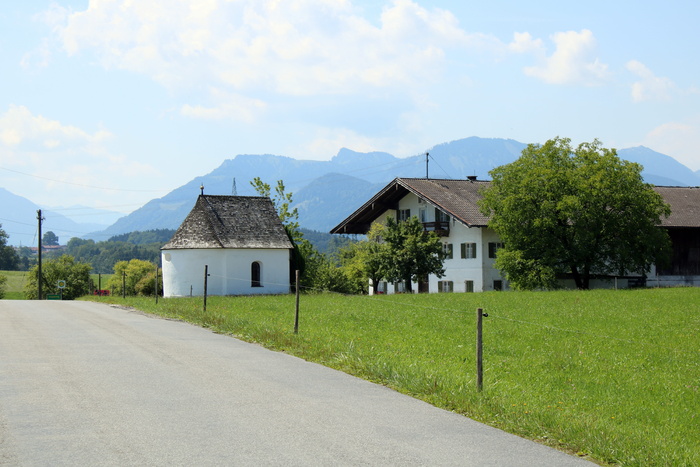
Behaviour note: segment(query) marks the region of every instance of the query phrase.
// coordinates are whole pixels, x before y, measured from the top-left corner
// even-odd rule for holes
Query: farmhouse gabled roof
[[[202,195],[198,198],[193,208],[168,243],[163,246],[163,250],[176,249],[247,248],[289,249],[293,247],[279,218],[272,201],[265,197]]]
[[[389,209],[397,210],[399,201],[409,193],[413,193],[465,225],[472,227],[487,227],[489,218],[481,213],[477,204],[481,196],[481,191],[491,185],[489,181],[434,179],[396,178],[352,214],[331,230],[331,233],[346,233],[363,234],[367,232],[373,222]],[[700,187],[659,187],[653,187],[671,207],[672,213],[668,218],[662,218],[661,227],[700,227]]]
[[[488,222],[488,217],[483,215],[479,210],[477,202],[480,198],[480,190],[487,187],[489,182],[474,180],[429,179],[407,178],[396,178],[362,206],[337,226],[330,233],[355,233],[362,234],[367,232],[372,222],[389,209],[397,209],[399,200],[411,192],[465,225],[472,227],[486,226]]]

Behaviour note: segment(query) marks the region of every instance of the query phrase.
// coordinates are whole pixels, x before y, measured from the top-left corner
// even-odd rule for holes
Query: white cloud
[[[55,28],[67,53],[71,55],[87,52],[94,53],[105,67],[125,69],[146,75],[170,89],[219,88],[221,92],[240,93],[260,91],[296,96],[327,94],[350,94],[366,88],[379,88],[395,92],[439,79],[447,48],[477,48],[494,41],[487,36],[466,33],[452,14],[446,10],[425,8],[410,0],[395,0],[383,9],[378,27],[361,16],[350,1],[308,0],[285,1],[269,0],[151,0],[144,2],[117,0],[92,1],[86,10],[55,17]],[[218,106],[190,106],[184,112],[211,118]]]
[[[540,79],[551,84],[580,84],[588,86],[600,84],[608,78],[609,74],[607,65],[602,63],[595,55],[597,47],[596,41],[591,31],[585,29],[580,32],[572,31],[557,33],[551,36],[556,48],[552,55],[548,56],[544,55],[544,51],[540,49],[540,65],[536,66],[526,67],[524,71],[526,75]],[[538,51],[541,45],[527,36],[516,35],[515,40],[511,45],[511,49],[525,49]]]
[[[676,87],[673,81],[668,78],[655,76],[652,71],[639,61],[633,60],[626,63],[626,68],[631,72],[638,76],[642,80],[632,83],[632,98],[634,102],[640,102],[654,100],[667,101],[671,99],[672,93],[676,91]]]
[[[102,130],[90,134],[74,126],[64,125],[57,121],[48,119],[40,115],[34,115],[24,106],[10,105],[8,109],[4,114],[0,114],[0,144],[10,147],[25,145],[31,146],[38,145],[48,149],[53,149],[72,146],[99,143],[107,139],[111,136],[109,132]]]
[[[515,32],[513,41],[508,46],[508,50],[515,53],[543,53],[544,45],[541,39],[534,39],[529,32],[521,33]]]
[[[380,150],[383,142],[379,139],[367,137],[348,129],[338,128],[322,128],[317,130],[315,137],[308,143],[303,146],[301,150],[305,159],[320,160],[328,160],[337,153],[339,149],[344,147],[359,152],[370,152]]]
[[[700,116],[696,116],[695,118],[680,122],[669,122],[661,125],[655,128],[645,136],[641,144],[660,152],[671,156],[693,170],[700,170],[700,153],[697,148],[700,147]]]
[[[212,99],[217,105],[208,107],[201,105],[191,105],[187,104],[182,107],[180,113],[185,116],[193,118],[212,120],[230,119],[246,123],[251,123],[255,121],[259,115],[265,111],[267,107],[266,103],[261,100],[250,98],[237,94],[227,93],[215,88],[211,90]]]

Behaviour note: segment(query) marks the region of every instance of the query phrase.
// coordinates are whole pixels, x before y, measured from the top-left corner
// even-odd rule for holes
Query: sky
[[[329,160],[343,147],[362,152],[383,151],[402,158],[422,153],[435,145],[467,137],[510,138],[526,143],[541,143],[558,136],[571,138],[574,143],[599,139],[605,147],[624,148],[642,145],[668,155],[696,171],[700,168],[700,1],[564,1],[366,0],[0,0],[0,187],[45,207],[82,205],[127,213],[214,169],[237,154],[276,154],[300,159]]]

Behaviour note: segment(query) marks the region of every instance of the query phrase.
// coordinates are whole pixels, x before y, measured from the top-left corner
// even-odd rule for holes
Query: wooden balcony
[[[441,237],[445,237],[449,235],[449,221],[436,221],[434,222],[423,222],[424,230],[428,232],[434,232]]]

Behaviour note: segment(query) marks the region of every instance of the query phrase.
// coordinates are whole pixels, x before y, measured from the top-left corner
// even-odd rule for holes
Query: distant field
[[[24,289],[26,277],[28,273],[27,271],[0,271],[0,274],[7,276],[7,281],[5,299],[24,299]],[[107,289],[107,283],[113,274],[101,274],[101,281],[102,289]],[[90,274],[96,287],[98,287],[98,283],[100,280],[99,274]]]
[[[700,288],[679,288],[614,291],[518,292],[378,296],[302,295],[299,334],[293,334],[294,302],[293,295],[260,297],[208,297],[208,312],[202,312],[202,298],[160,299],[156,306],[154,298],[93,298],[131,306],[142,310],[189,321],[353,374],[522,436],[592,459],[603,464],[677,466],[700,466]],[[484,390],[479,394],[475,388],[475,308],[482,307],[489,316],[484,319]]]
[[[96,288],[100,288],[100,284],[103,290],[107,289],[107,284],[109,280],[113,275],[114,274],[91,274],[91,277],[93,281]]]
[[[0,271],[0,275],[5,275],[7,279],[5,299],[11,299],[15,300],[20,299],[24,299],[24,287],[26,275],[29,274],[25,271]]]

